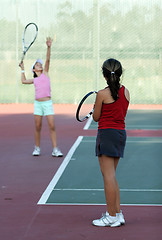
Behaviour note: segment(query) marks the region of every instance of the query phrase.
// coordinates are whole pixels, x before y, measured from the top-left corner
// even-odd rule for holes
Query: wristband
[[[21,73],[25,73],[25,70],[21,70]]]

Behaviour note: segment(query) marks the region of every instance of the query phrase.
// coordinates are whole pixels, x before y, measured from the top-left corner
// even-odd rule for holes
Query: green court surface
[[[129,110],[126,119],[126,129],[162,129],[162,110]],[[89,127],[89,129],[97,129],[97,123],[93,121],[92,122]]]
[[[51,182],[43,194],[38,204],[105,204],[103,184],[102,178],[99,167],[98,159],[95,155],[95,141],[96,137],[84,137],[80,136],[76,141],[64,160]],[[121,198],[121,204],[146,205],[162,205],[162,180],[161,176],[162,162],[160,156],[161,156],[162,142],[162,137],[128,137],[125,151],[125,155],[123,159],[120,159],[117,171],[117,178],[119,183]]]

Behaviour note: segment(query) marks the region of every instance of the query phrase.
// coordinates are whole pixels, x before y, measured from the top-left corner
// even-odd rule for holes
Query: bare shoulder
[[[49,77],[48,72],[44,70],[43,73],[45,75],[48,77]]]
[[[100,96],[104,96],[106,93],[106,96],[109,92],[110,94],[110,89],[109,88],[105,88],[100,90],[99,89],[98,93]]]
[[[98,91],[97,96],[98,98],[103,99],[105,95],[105,89],[102,89]]]
[[[128,89],[126,88],[125,87],[125,92],[124,93],[127,100],[130,101],[130,94]]]
[[[104,94],[103,93],[104,89],[102,89],[98,91],[97,94],[98,95],[100,96]]]

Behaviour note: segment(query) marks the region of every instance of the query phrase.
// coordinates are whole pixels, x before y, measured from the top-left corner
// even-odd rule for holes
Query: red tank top
[[[98,123],[98,129],[104,129],[111,128],[115,129],[124,130],[125,128],[125,118],[127,111],[129,103],[125,96],[124,92],[125,88],[123,85],[119,90],[119,98],[114,102],[109,104],[105,104],[103,103],[101,112],[101,116]]]

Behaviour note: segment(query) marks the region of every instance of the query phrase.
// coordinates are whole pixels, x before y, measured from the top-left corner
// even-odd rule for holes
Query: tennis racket
[[[76,119],[80,122],[82,122],[88,119],[92,114],[94,110],[94,105],[96,97],[96,93],[97,93],[96,91],[92,91],[88,93],[87,93],[82,99],[79,104],[76,112]]]
[[[30,23],[28,24],[27,24],[24,30],[23,35],[22,42],[23,48],[23,52],[21,60],[21,64],[22,63],[26,53],[32,45],[36,39],[38,32],[38,28],[36,24],[34,23]]]

